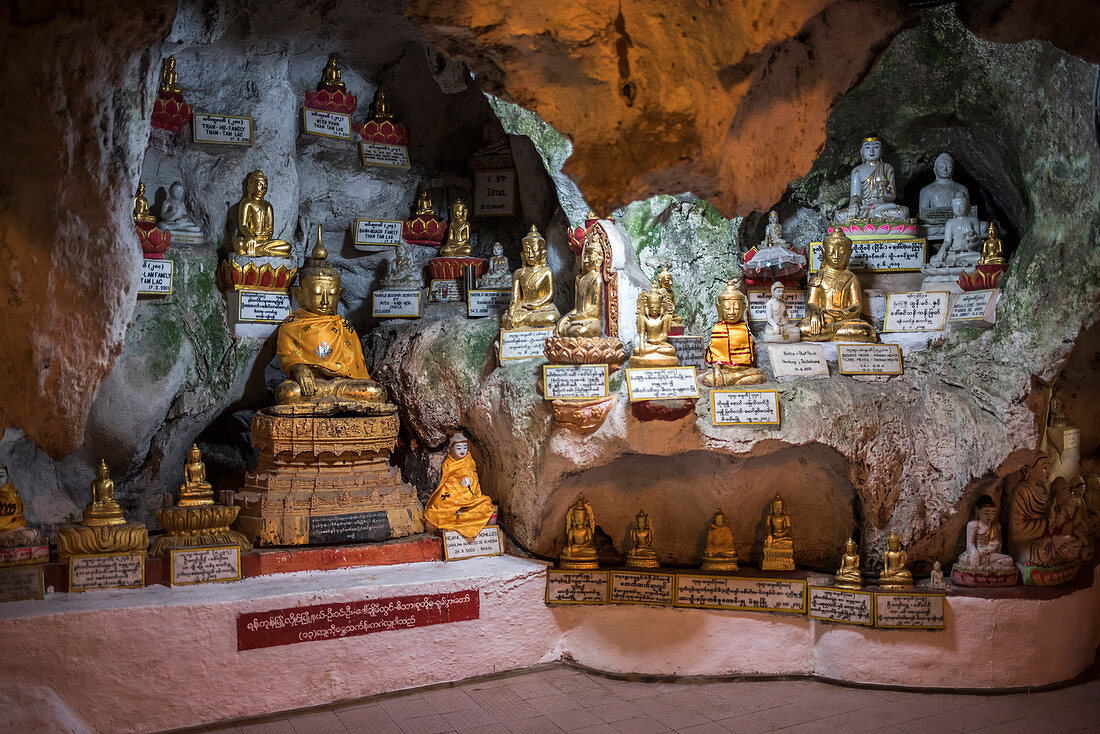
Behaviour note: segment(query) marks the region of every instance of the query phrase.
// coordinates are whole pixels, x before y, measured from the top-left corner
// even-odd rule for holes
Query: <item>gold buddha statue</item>
[[[702,562],[700,570],[708,572],[726,572],[738,570],[738,558],[731,529],[723,512],[719,509],[711,519],[707,532]]]
[[[96,471],[96,477],[92,485],[92,498],[83,511],[83,519],[82,524],[87,527],[94,527],[123,525],[127,523],[122,509],[114,497],[114,484],[109,475],[109,471],[105,461],[101,459]]]
[[[810,279],[806,307],[806,316],[799,325],[802,340],[815,341],[833,341],[878,342],[878,335],[874,328],[862,315],[862,292],[858,278],[848,269],[852,245],[851,240],[838,227],[826,236],[822,246],[824,264]]]
[[[451,220],[448,226],[446,239],[439,253],[441,257],[470,257],[472,253],[470,242],[470,229],[468,221],[468,210],[466,204],[460,199],[456,199],[451,208]]]
[[[637,328],[639,340],[632,353],[628,363],[630,368],[643,368],[674,367],[679,365],[675,349],[668,340],[672,320],[670,314],[666,312],[659,287],[654,283],[650,291],[639,294],[637,306]]]
[[[656,278],[656,285],[660,289],[664,306],[666,313],[670,314],[672,327],[682,327],[683,323],[682,319],[675,311],[675,296],[673,290],[673,278],[667,266],[662,266],[658,272]]]
[[[177,503],[179,507],[210,505],[214,504],[213,489],[206,479],[205,463],[202,461],[201,452],[195,443],[188,451],[184,470],[185,474],[185,481],[180,487]]]
[[[560,319],[555,329],[555,337],[599,337],[603,336],[602,301],[603,283],[601,269],[604,257],[603,245],[599,237],[589,237],[584,246],[582,257],[582,273],[575,279],[575,308]]]
[[[416,200],[414,217],[427,216],[435,216],[433,203],[426,189],[419,190]]]
[[[448,454],[443,463],[440,481],[424,508],[424,519],[441,530],[455,530],[468,540],[473,540],[495,515],[496,509],[490,497],[482,493],[475,463],[469,452],[468,440],[464,434],[456,433],[450,437]]]
[[[299,307],[278,327],[277,350],[281,368],[289,378],[278,386],[275,396],[277,404],[298,406],[293,412],[328,414],[340,409],[370,413],[387,400],[387,389],[371,379],[366,367],[359,338],[351,323],[337,314],[338,303],[344,292],[338,271],[327,259],[327,252],[321,241],[321,232],[318,226],[317,241],[311,256],[297,273],[297,283],[290,292]]]
[[[82,522],[78,525],[67,525],[58,530],[57,548],[59,561],[65,564],[73,554],[129,553],[145,553],[149,544],[147,527],[142,523],[129,522],[125,519],[122,509],[114,497],[115,488],[105,461],[100,460],[91,489],[92,498],[83,511]]]
[[[747,299],[735,282],[731,280],[719,295],[717,301],[719,320],[712,329],[708,346],[703,360],[712,368],[700,377],[703,384],[710,387],[722,387],[759,384],[766,381],[766,375],[754,365],[755,360],[754,341],[744,317],[748,307]]]
[[[176,71],[176,61],[173,54],[163,61],[162,66],[159,92],[169,94],[181,94],[182,91],[178,83],[178,75]]]
[[[338,55],[333,52],[330,56],[324,68],[321,81],[317,86],[317,91],[328,88],[330,89],[334,87],[342,91],[346,91],[346,87],[341,78],[341,71],[338,65]]]
[[[656,552],[653,548],[653,536],[651,524],[648,516],[643,509],[637,514],[634,524],[629,531],[629,535],[631,543],[631,549],[627,553],[625,565],[629,568],[658,568],[659,564]]]
[[[273,206],[264,198],[268,188],[268,180],[262,171],[257,169],[248,174],[246,181],[247,194],[237,203],[237,227],[240,234],[232,240],[232,249],[236,254],[252,257],[289,257],[292,248],[289,242],[273,238],[274,226]]]
[[[590,504],[581,496],[568,510],[566,516],[565,545],[559,556],[558,568],[565,570],[598,570],[598,556],[594,541],[595,535],[594,515]]]
[[[848,589],[861,589],[863,584],[860,566],[861,562],[857,545],[851,536],[846,542],[844,552],[841,559],[841,564],[834,577],[834,587]]]
[[[533,224],[529,233],[522,240],[521,256],[523,265],[513,273],[511,305],[501,318],[501,327],[507,330],[524,328],[528,329],[553,327],[561,316],[553,301],[553,284],[552,273],[546,265],[547,252],[545,240]]]
[[[778,493],[770,502],[770,510],[766,522],[766,535],[764,540],[762,570],[794,570],[793,550],[794,544],[791,519],[785,512],[784,501]]]
[[[44,545],[46,541],[44,534],[39,530],[28,527],[25,512],[25,505],[18,490],[13,483],[9,481],[9,474],[6,466],[0,464],[0,548],[7,548]]]
[[[987,238],[983,243],[978,265],[1005,265],[1006,261],[1003,256],[1003,246],[998,234],[996,226],[994,222],[990,221],[987,232]]]
[[[139,181],[137,191],[134,198],[133,213],[133,218],[136,223],[151,223],[155,224],[157,220],[150,212],[148,202],[145,196],[146,188],[143,182]]]
[[[879,574],[878,586],[885,589],[905,589],[914,587],[912,574],[907,567],[907,554],[901,547],[901,539],[892,531],[887,539],[887,547],[883,554],[883,571]]]
[[[385,89],[380,85],[376,91],[372,104],[371,118],[376,120],[393,119],[393,114],[389,108],[388,101]]]

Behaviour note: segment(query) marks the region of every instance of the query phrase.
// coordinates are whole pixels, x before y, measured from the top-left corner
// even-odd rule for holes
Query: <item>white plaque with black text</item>
[[[852,250],[849,266],[852,271],[889,272],[908,272],[919,271],[925,262],[926,240],[921,238],[910,238],[892,239],[852,239]],[[811,245],[810,270],[815,273],[822,265],[822,243],[814,241]]]
[[[905,293],[892,293],[888,295],[883,332],[909,332],[940,331],[945,327],[949,294],[944,291],[918,291]]]
[[[194,113],[192,120],[192,131],[194,143],[237,145],[251,146],[254,142],[253,123],[253,118],[245,116],[236,116],[205,113]]]
[[[44,598],[43,565],[39,564],[5,567],[0,567],[0,602],[18,601]]]
[[[809,590],[809,617],[821,621],[864,626],[872,626],[874,622],[874,593],[870,591],[841,589],[834,587],[825,587],[811,586]]]
[[[350,115],[342,113],[303,108],[303,131],[308,134],[329,138],[351,141],[352,137]]]
[[[908,629],[933,629],[946,629],[945,614],[946,596],[942,594],[896,593],[875,592],[875,626],[881,628]]]
[[[749,306],[748,321],[762,323],[766,321],[766,303],[771,297],[770,290],[749,290],[748,295]],[[787,317],[792,322],[797,322],[805,317],[806,309],[806,296],[804,291],[784,289],[784,300],[787,306]]]
[[[587,399],[608,397],[608,364],[570,365],[547,365],[543,366],[544,398],[548,400],[561,399]]]
[[[372,293],[372,316],[376,318],[420,318],[420,304],[421,290],[397,290],[386,290],[377,290]]]
[[[69,581],[70,591],[75,592],[97,589],[124,588],[140,588],[144,586],[145,555],[141,553],[124,553],[116,554],[72,555],[69,561]]]
[[[774,390],[716,390],[711,391],[712,415],[712,424],[717,425],[773,425],[778,426],[780,422],[778,392]]]
[[[530,329],[500,330],[500,348],[499,357],[501,361],[544,357],[545,340],[553,335],[554,328],[546,328],[542,329]]]
[[[674,603],[675,583],[675,573],[655,573],[616,570],[611,572],[611,582],[610,599],[611,603],[662,605],[670,605]]]
[[[998,289],[965,292],[958,295],[955,300],[949,315],[949,321],[953,322],[972,323],[982,321],[994,324]]]
[[[499,315],[507,309],[511,302],[512,290],[502,289],[471,289],[467,294],[467,318],[478,318]]]
[[[239,297],[238,320],[242,322],[271,323],[281,323],[290,313],[291,304],[289,295],[285,292],[242,289],[238,291]]]
[[[700,371],[707,369],[705,362],[706,345],[704,337],[685,335],[671,335],[667,338],[675,350],[680,366],[685,367],[692,367]]]
[[[474,204],[473,215],[478,216],[515,216],[516,169],[495,169],[493,170],[479,170],[473,172],[474,186]]]
[[[626,369],[629,397],[632,402],[647,400],[678,399],[693,399],[699,397],[695,367],[670,367],[668,368],[630,368]]]
[[[837,349],[839,372],[845,375],[899,375],[903,373],[902,355],[900,345],[894,344],[837,343]]]
[[[776,378],[816,378],[829,376],[829,368],[826,360],[824,348],[820,343],[805,343],[779,344],[767,344],[768,353],[772,371]]]
[[[219,582],[235,581],[241,579],[240,547],[235,545],[197,548],[173,549],[169,550],[169,586],[177,586]]]
[[[503,544],[499,528],[495,525],[487,525],[472,539],[468,540],[455,530],[444,530],[444,553],[446,561],[454,561],[477,557],[502,555],[503,551]]]
[[[547,569],[546,602],[554,604],[603,604],[608,602],[609,594],[609,571],[579,571]]]
[[[364,165],[400,169],[407,169],[411,166],[407,146],[378,143],[361,142],[359,147],[361,159]]]
[[[383,251],[398,245],[402,243],[402,220],[387,220],[359,218],[354,221],[354,247],[362,251],[374,252]]]
[[[138,294],[149,295],[170,295],[173,291],[173,261],[165,259],[144,258],[143,261]]]

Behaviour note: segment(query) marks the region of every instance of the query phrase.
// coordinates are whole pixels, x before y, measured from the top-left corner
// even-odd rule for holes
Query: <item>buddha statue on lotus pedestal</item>
[[[954,582],[961,586],[1007,586],[1016,584],[1018,574],[1013,557],[1001,552],[1001,532],[998,507],[990,495],[982,495],[976,502],[974,519],[966,524],[966,547],[953,566],[951,575]]]
[[[711,519],[707,532],[700,570],[707,572],[730,572],[739,570],[738,557],[731,529],[723,512],[719,509]]]
[[[833,341],[878,342],[878,333],[863,315],[863,297],[859,280],[848,268],[852,245],[851,240],[836,228],[825,237],[822,248],[824,262],[821,268],[811,277],[807,297],[806,316],[799,324],[802,341]]]
[[[454,530],[468,540],[472,540],[496,517],[496,508],[490,498],[482,493],[475,463],[469,452],[469,441],[463,433],[456,433],[450,437],[448,454],[443,463],[440,482],[425,506],[424,515],[425,522],[441,531]]]
[[[846,542],[840,565],[834,577],[834,586],[843,589],[861,589],[863,585],[861,570],[861,561],[857,545],[851,536]]]
[[[380,86],[376,90],[369,117],[364,123],[355,126],[355,130],[366,143],[403,146],[409,143],[409,131],[406,125],[396,120],[394,115],[390,108],[385,89]]]
[[[412,217],[404,221],[402,227],[402,239],[407,243],[413,245],[422,245],[438,247],[442,244],[447,228],[447,222],[437,215],[434,210],[432,201],[426,190],[421,190],[417,197]]]
[[[236,218],[237,234],[232,241],[232,251],[238,255],[250,257],[264,257],[289,258],[291,251],[291,243],[274,238],[274,214],[272,205],[264,198],[268,188],[268,179],[262,171],[257,169],[248,174],[245,181],[246,195],[236,204]]]
[[[893,167],[881,159],[883,144],[878,137],[868,137],[861,142],[860,153],[862,162],[852,170],[850,178],[850,197],[847,207],[836,212],[835,220],[838,224],[851,225],[863,222],[905,222],[909,216],[908,208],[897,203],[897,184]]]
[[[1044,452],[1037,452],[1034,460],[1022,470],[1022,477],[1012,495],[1008,518],[1007,546],[1016,563],[1025,585],[1050,586],[1068,582],[1075,577],[1080,566],[1081,541],[1066,526],[1069,517],[1064,507],[1053,500],[1048,485],[1051,472],[1049,459]]]
[[[594,515],[590,504],[582,496],[566,512],[565,545],[560,553],[557,568],[564,570],[598,570],[598,555],[595,544],[595,528]]]
[[[771,501],[769,513],[766,523],[766,534],[763,546],[763,557],[760,570],[767,571],[776,570],[783,571],[794,570],[795,566],[793,556],[794,542],[790,517],[786,514],[783,499],[778,493]]]
[[[178,132],[190,121],[192,113],[191,108],[184,100],[176,69],[176,61],[174,56],[169,56],[162,63],[160,82],[151,120],[153,127],[173,132]]]
[[[626,555],[625,567],[630,568],[658,568],[660,564],[653,546],[653,534],[651,524],[648,515],[642,510],[637,514],[634,524],[630,527],[629,535],[631,548]]]
[[[451,280],[458,281],[463,280],[466,268],[472,268],[475,280],[483,275],[488,262],[484,259],[472,257],[472,251],[470,227],[468,220],[468,209],[464,201],[456,199],[451,208],[451,220],[448,225],[446,237],[437,257],[428,262],[433,280]]]
[[[19,491],[9,479],[7,467],[0,464],[0,550],[8,550],[8,553],[0,553],[0,566],[19,565],[26,563],[45,562],[49,555],[47,538],[42,531],[28,526],[25,511],[25,506]],[[9,549],[25,549],[25,552],[13,552]]]
[[[149,545],[147,528],[143,523],[127,522],[121,507],[114,497],[115,487],[105,461],[101,460],[97,467],[94,481],[91,486],[91,501],[85,506],[81,524],[62,527],[58,533],[58,555],[61,562],[66,563],[71,555],[119,553],[145,553]]]
[[[171,232],[158,227],[156,218],[151,214],[146,196],[146,188],[144,183],[139,181],[137,190],[134,197],[132,214],[144,258],[149,259],[163,259],[165,253],[171,244],[172,236]]]
[[[316,86],[316,91],[310,90],[305,91],[305,108],[351,115],[357,107],[357,97],[347,92],[345,84],[342,80],[342,73],[339,66],[338,55],[334,53],[329,56],[322,73],[322,78]]]
[[[712,328],[704,360],[711,368],[702,374],[700,381],[708,387],[724,387],[760,384],[766,380],[765,374],[755,366],[755,353],[752,335],[744,319],[748,306],[747,298],[738,288],[736,282],[731,280],[719,295],[717,301],[717,308],[720,320]]]
[[[522,241],[521,257],[523,265],[512,274],[512,299],[509,308],[502,316],[501,325],[503,329],[528,329],[554,327],[561,316],[553,301],[553,282],[552,273],[546,265],[547,252],[545,239],[540,235],[534,224]]]
[[[970,272],[963,271],[958,278],[958,284],[963,291],[970,291],[997,288],[1000,280],[1007,268],[1003,245],[994,222],[990,221],[988,225],[986,238],[982,244],[981,251],[977,264],[974,270]]]
[[[901,539],[896,533],[891,532],[887,539],[887,547],[883,554],[883,570],[878,577],[878,586],[884,589],[895,590],[912,588],[914,584],[912,575],[908,568],[908,556],[901,546]]]

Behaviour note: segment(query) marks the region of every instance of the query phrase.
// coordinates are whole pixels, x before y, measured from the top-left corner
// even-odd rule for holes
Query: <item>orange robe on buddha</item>
[[[278,330],[277,349],[282,370],[289,375],[293,367],[299,364],[322,367],[342,378],[366,380],[371,379],[366,367],[361,345],[354,327],[345,319],[337,315],[318,315],[300,307],[283,321]]]
[[[716,364],[729,366],[746,367],[753,366],[755,359],[752,337],[745,322],[741,321],[736,323],[720,321],[712,329],[710,340],[704,359],[707,364]]]
[[[424,516],[427,521],[442,530],[455,530],[469,540],[477,536],[494,514],[495,508],[491,499],[482,493],[473,458],[468,454],[460,460],[448,455],[443,464],[441,481],[425,506]],[[463,479],[469,479],[469,486],[463,486]]]

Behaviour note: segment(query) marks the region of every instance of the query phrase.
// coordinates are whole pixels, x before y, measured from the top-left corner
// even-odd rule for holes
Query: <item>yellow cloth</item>
[[[443,464],[440,483],[424,508],[424,518],[438,528],[455,530],[469,540],[474,538],[484,527],[495,512],[492,500],[487,496],[482,494],[473,458],[468,454],[460,460],[448,455]],[[463,486],[462,481],[466,478],[470,479],[469,486]]]
[[[0,531],[6,531],[27,527],[24,504],[18,491],[13,483],[8,483],[0,487],[0,521]]]
[[[705,363],[733,366],[752,366],[754,362],[754,353],[752,339],[746,324],[742,321],[737,323],[719,322],[713,327],[708,348],[705,355]]]
[[[366,367],[360,342],[353,326],[345,319],[337,315],[321,315],[299,308],[284,320],[278,330],[277,349],[282,370],[289,375],[293,367],[300,364],[323,367],[335,375],[344,378],[369,380],[370,376]]]

